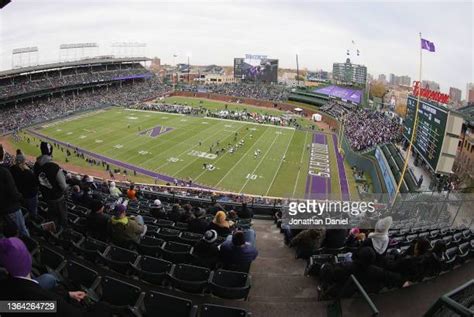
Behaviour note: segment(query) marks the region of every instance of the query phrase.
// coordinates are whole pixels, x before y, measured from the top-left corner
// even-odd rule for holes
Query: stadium
[[[400,77],[374,79],[360,57],[364,52],[353,39],[344,52],[345,62],[331,61],[332,72],[300,68],[300,52],[289,64],[285,56],[232,53],[224,62],[219,49],[206,55],[216,64],[191,63],[189,53],[186,62],[177,63],[174,51],[168,65],[146,52],[148,42],[61,42],[53,37],[47,56],[60,56],[49,60],[39,58],[44,48],[8,38],[3,30],[5,48],[0,51],[12,64],[0,69],[0,316],[36,314],[50,316],[173,316],[182,317],[288,316],[474,316],[474,221],[473,202],[474,166],[472,162],[474,123],[469,84],[466,102],[435,88],[432,81],[422,80],[422,57],[434,68],[428,54],[435,54],[435,44],[420,36],[415,45],[419,53],[419,80]],[[2,1],[0,7],[0,18],[10,21],[39,11],[33,4]],[[94,16],[95,4],[74,4]],[[186,5],[173,7],[179,16],[186,17]]]

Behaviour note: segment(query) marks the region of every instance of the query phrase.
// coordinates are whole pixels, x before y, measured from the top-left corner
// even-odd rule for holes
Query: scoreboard
[[[427,101],[420,98],[417,129],[416,128],[413,146],[431,168],[432,170],[436,172],[437,167],[440,156],[445,134],[448,115],[448,109],[433,102]],[[407,102],[407,114],[404,123],[404,129],[403,136],[409,141],[411,139],[416,108],[417,101],[417,97],[409,94]]]

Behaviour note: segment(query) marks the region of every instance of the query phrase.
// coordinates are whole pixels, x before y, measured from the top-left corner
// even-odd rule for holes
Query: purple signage
[[[314,93],[322,94],[328,96],[346,100],[346,101],[351,102],[356,104],[360,104],[362,99],[362,94],[364,93],[360,90],[346,88],[340,87],[333,85],[331,85],[326,87],[313,90]]]

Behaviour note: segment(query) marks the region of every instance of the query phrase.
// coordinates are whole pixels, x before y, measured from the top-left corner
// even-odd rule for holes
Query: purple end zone
[[[305,193],[305,199],[325,199],[330,191],[330,185],[329,178],[318,176],[308,174],[307,179]],[[313,134],[312,143],[315,144],[327,144],[326,135],[319,133]]]
[[[349,192],[348,183],[345,171],[343,159],[342,155],[339,153],[338,148],[338,142],[337,138],[335,134],[332,135],[336,154],[338,170],[339,170],[339,177],[342,196],[342,200],[349,200],[350,197]]]
[[[313,92],[321,94],[343,99],[358,104],[360,104],[362,99],[363,94],[362,90],[352,89],[331,85],[326,87],[314,89]]]
[[[41,134],[30,129],[28,129],[28,132],[42,139],[73,149],[77,149],[81,152],[93,158],[103,161],[107,162],[125,169],[134,170],[138,173],[155,178],[170,183],[174,183],[175,178],[173,177],[151,171],[131,164],[120,161],[98,154],[89,151],[66,143],[49,137]],[[194,184],[193,186],[195,187],[212,190],[213,188],[205,186]],[[177,179],[178,181],[182,182],[186,182],[188,181]]]
[[[139,132],[139,135],[147,135],[151,137],[156,137],[160,135],[170,131],[174,129],[173,128],[160,126],[156,126],[156,127]]]

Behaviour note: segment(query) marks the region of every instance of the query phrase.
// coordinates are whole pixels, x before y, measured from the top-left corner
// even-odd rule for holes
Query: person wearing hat
[[[34,300],[39,301],[56,301],[57,305],[57,313],[48,315],[55,316],[83,316],[82,311],[69,303],[68,301],[74,301],[81,302],[87,296],[85,292],[79,291],[75,291],[67,292],[64,297],[52,291],[42,287],[39,280],[33,279],[31,275],[32,265],[32,258],[24,243],[19,238],[4,238],[0,240],[0,264],[5,268],[8,273],[8,278],[0,281],[0,300],[5,301],[14,301],[25,300],[30,301]]]
[[[116,186],[115,182],[111,181],[109,185],[109,192],[112,197],[117,198],[121,197],[122,196],[122,192]]]
[[[92,236],[97,238],[103,241],[105,241],[107,237],[107,229],[108,223],[110,219],[109,215],[105,214],[104,211],[105,207],[102,201],[96,199],[92,199],[89,204],[91,211],[87,217],[87,229]]]
[[[17,189],[14,179],[9,169],[3,165],[4,156],[5,154],[2,146],[0,144],[0,216],[4,218],[8,222],[13,222],[16,224],[21,235],[29,236],[29,232],[25,224],[25,220],[23,214],[21,210],[21,201],[22,197],[21,193]]]
[[[58,227],[67,227],[68,223],[67,220],[67,208],[64,195],[67,188],[65,175],[60,166],[52,161],[53,146],[46,142],[40,142],[41,155],[37,159],[33,169],[39,184],[39,188],[44,199],[47,203],[48,207],[48,214],[51,219],[53,219]]]
[[[131,242],[140,243],[140,238],[146,235],[147,227],[144,223],[143,219],[140,215],[136,216],[128,217],[126,213],[126,207],[122,204],[117,204],[114,209],[114,216],[110,220],[107,225],[107,231],[112,241],[118,244],[122,245]]]
[[[389,245],[389,238],[388,233],[393,221],[392,217],[388,216],[377,221],[374,232],[368,234],[368,238],[363,242],[362,246],[371,247],[375,252],[376,256],[377,264],[381,266],[385,266],[385,256],[387,249]]]
[[[159,199],[155,199],[153,203],[150,207],[150,214],[154,217],[158,219],[167,219],[167,213],[163,206],[161,201]]]
[[[207,230],[204,234],[202,239],[196,243],[193,249],[193,255],[194,259],[193,264],[210,268],[210,269],[214,269],[219,260],[219,251],[217,243],[218,233],[214,230]]]
[[[38,182],[34,174],[28,166],[24,155],[20,153],[16,155],[15,160],[15,164],[10,169],[11,172],[18,190],[22,194],[23,198],[23,204],[31,214],[34,218],[37,214],[38,198]]]
[[[201,234],[205,233],[209,224],[209,222],[206,217],[206,213],[205,209],[198,207],[194,208],[194,212],[195,218],[188,222],[188,231]]]

